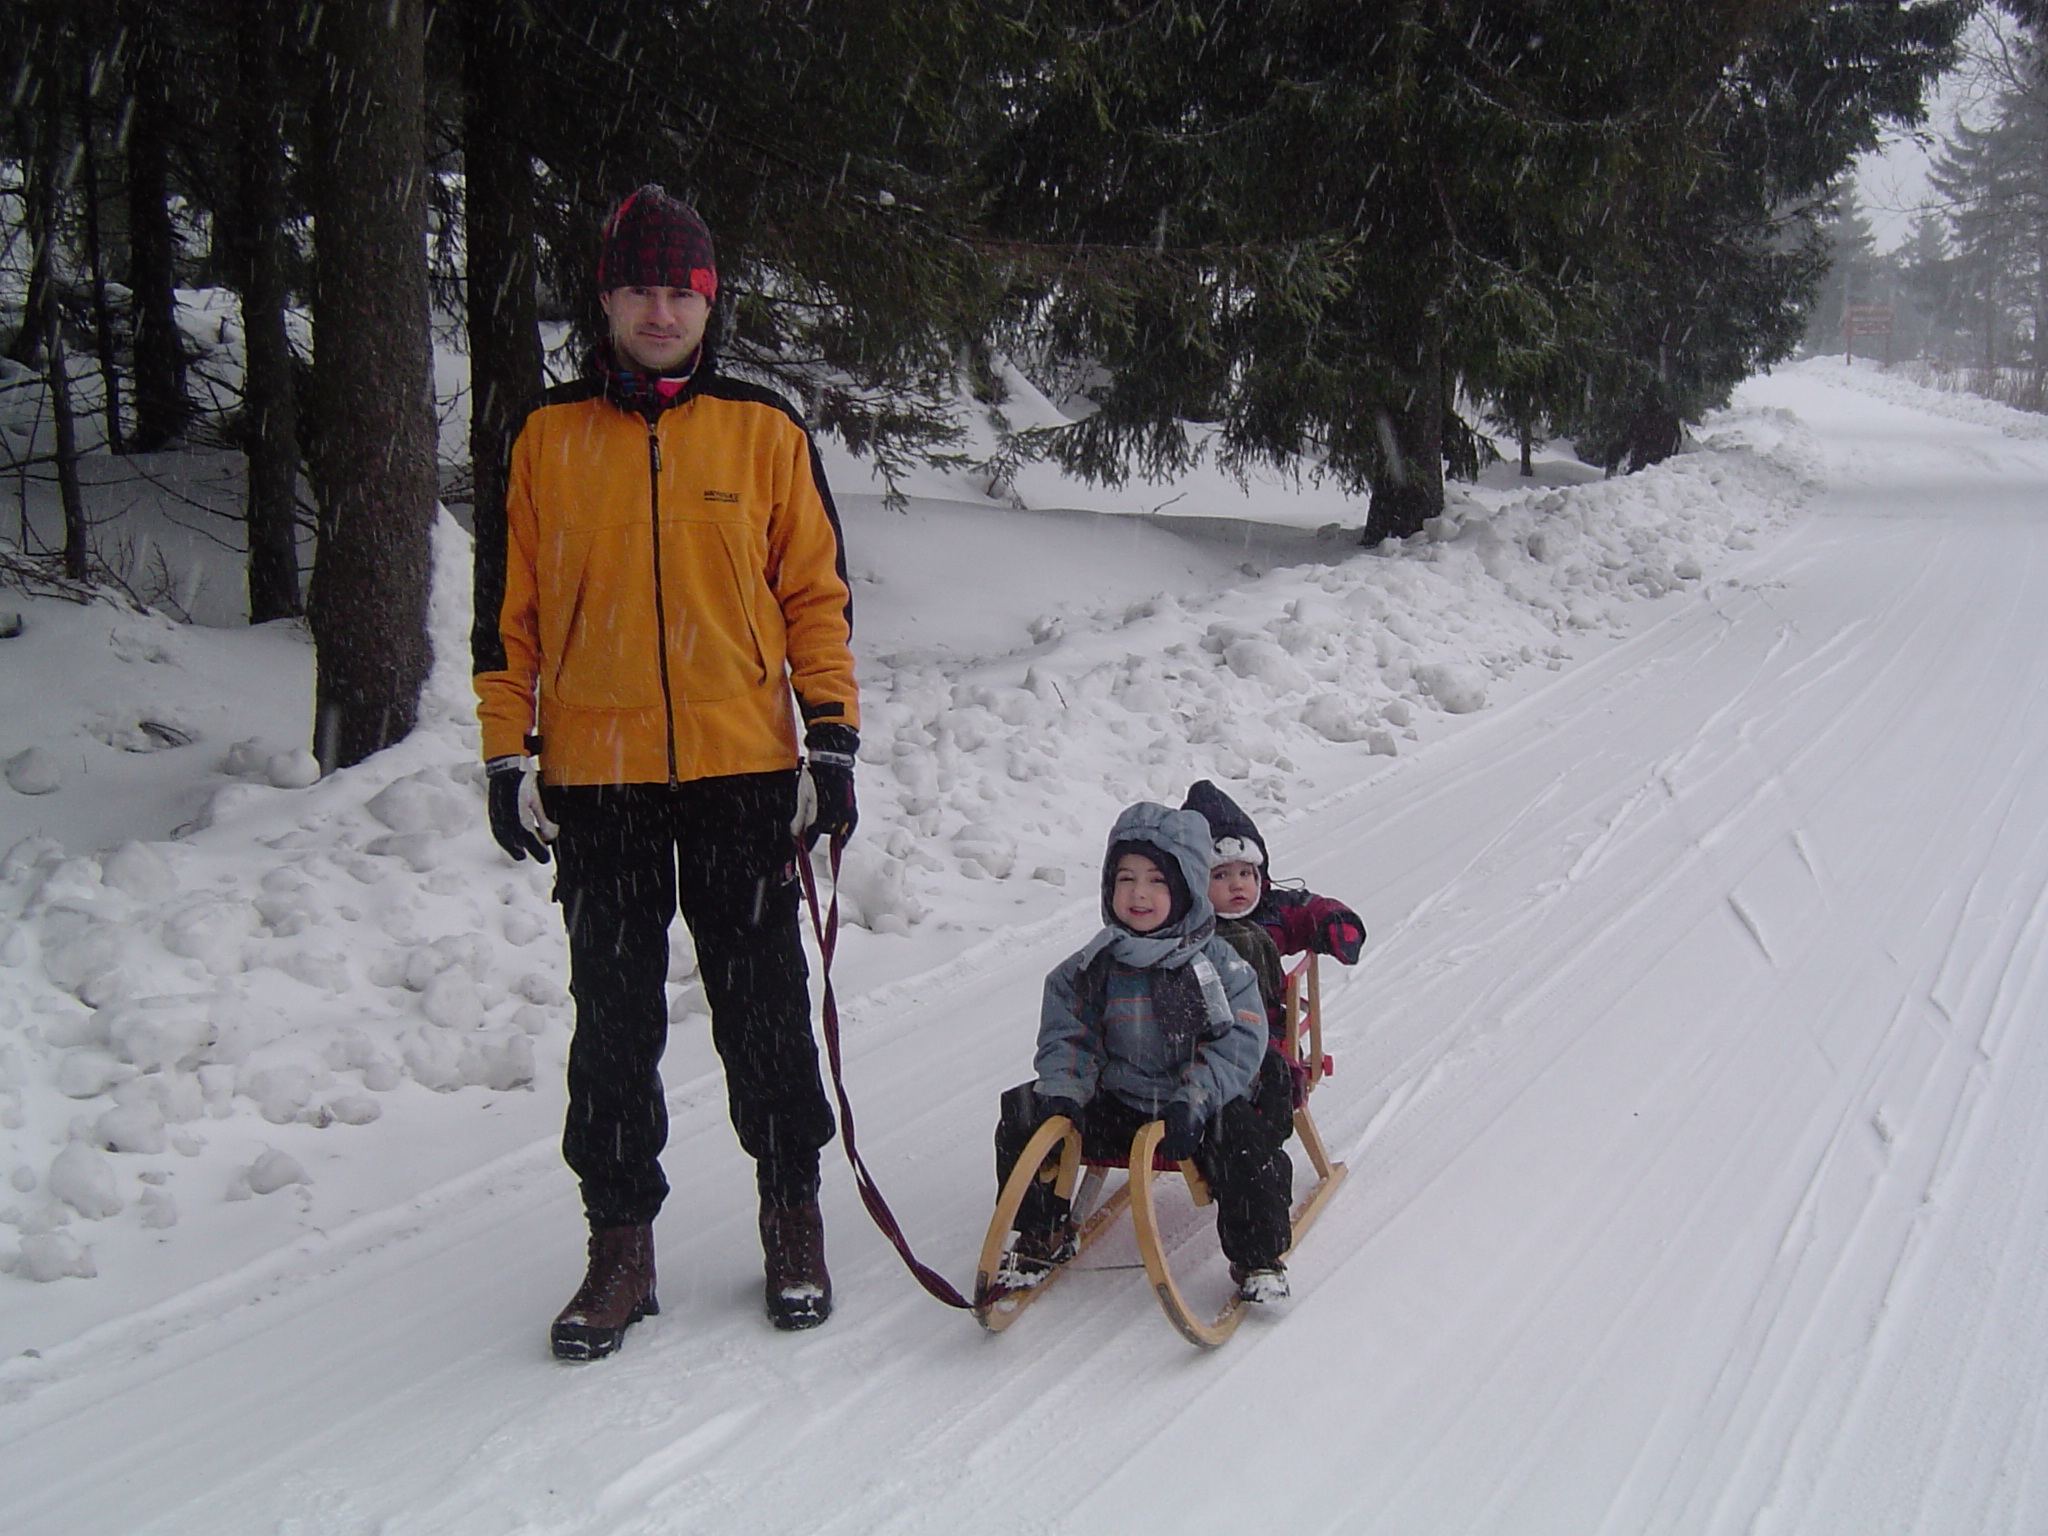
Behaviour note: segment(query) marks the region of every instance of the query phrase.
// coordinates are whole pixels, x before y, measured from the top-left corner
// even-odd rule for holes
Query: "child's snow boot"
[[[1247,1302],[1257,1304],[1271,1304],[1287,1299],[1292,1293],[1284,1266],[1278,1263],[1269,1266],[1250,1268],[1233,1263],[1231,1267],[1232,1278],[1237,1284],[1239,1296]]]
[[[795,1331],[818,1326],[829,1318],[832,1308],[831,1284],[825,1261],[822,1215],[815,1197],[799,1205],[779,1206],[763,1201],[759,1222],[764,1256],[766,1313],[778,1330]]]
[[[1075,1257],[1078,1247],[1076,1230],[1070,1216],[1058,1221],[1047,1231],[1019,1231],[1009,1249],[1004,1255],[995,1278],[995,1284],[1006,1290],[1028,1289],[1041,1283],[1054,1271]]]
[[[593,1229],[589,1239],[587,1272],[580,1287],[551,1327],[551,1341],[554,1357],[565,1360],[592,1360],[609,1355],[619,1349],[627,1326],[660,1310],[655,1295],[654,1255],[651,1224]]]

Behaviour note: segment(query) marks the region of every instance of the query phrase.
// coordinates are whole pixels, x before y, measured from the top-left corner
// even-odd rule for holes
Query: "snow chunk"
[[[58,1062],[57,1086],[60,1093],[71,1099],[90,1099],[105,1093],[116,1084],[134,1076],[134,1068],[120,1061],[105,1051],[91,1047],[83,1047],[65,1052]]]
[[[453,1092],[472,1085],[502,1091],[531,1085],[535,1070],[531,1040],[524,1032],[514,1029],[495,1034],[466,1034],[426,1025],[407,1034],[403,1048],[406,1068],[419,1083],[437,1092]]]
[[[206,999],[174,996],[136,1000],[102,1010],[111,1047],[123,1061],[143,1071],[157,1071],[195,1060],[215,1039],[215,1028]]]
[[[249,1189],[259,1195],[273,1193],[293,1185],[305,1185],[311,1182],[299,1162],[288,1154],[274,1149],[269,1149],[259,1156],[247,1171],[246,1178]]]
[[[471,1084],[501,1091],[531,1086],[536,1071],[531,1041],[525,1033],[514,1030],[494,1036],[481,1036],[470,1041],[465,1049],[462,1066],[465,1077]]]
[[[165,919],[161,931],[162,943],[174,954],[198,961],[216,976],[236,975],[248,969],[248,942],[261,924],[260,913],[247,901],[207,896],[191,901]]]
[[[1489,676],[1478,668],[1456,663],[1431,663],[1417,666],[1414,673],[1417,684],[1448,713],[1457,714],[1473,712],[1485,707]]]
[[[433,1023],[447,1029],[460,1031],[478,1028],[483,1020],[484,1006],[475,983],[467,971],[458,965],[450,965],[432,977],[421,996],[420,1011]]]
[[[381,1117],[381,1106],[369,1093],[349,1092],[337,1096],[326,1103],[324,1109],[333,1120],[350,1125],[366,1125]]]
[[[1241,678],[1258,682],[1278,693],[1307,692],[1314,686],[1308,674],[1281,646],[1270,640],[1255,638],[1235,640],[1224,648],[1223,659],[1232,671]]]
[[[138,1203],[138,1216],[142,1227],[154,1229],[167,1229],[177,1224],[178,1215],[174,1198],[166,1189],[149,1188],[144,1190]]]
[[[117,1194],[114,1167],[104,1154],[86,1142],[73,1140],[53,1159],[47,1182],[51,1194],[87,1218],[101,1219],[120,1213],[124,1203]]]
[[[297,789],[309,787],[319,781],[321,774],[318,759],[305,747],[272,753],[264,762],[263,777],[273,787],[283,789]]]
[[[1365,739],[1369,724],[1364,711],[1355,700],[1339,694],[1324,693],[1312,700],[1302,713],[1302,722],[1328,740],[1335,742],[1353,742]]]
[[[315,949],[302,949],[287,952],[275,959],[275,965],[278,970],[307,985],[336,995],[344,994],[352,984],[352,972],[346,957],[339,952]]]
[[[1014,839],[993,823],[978,822],[969,824],[955,833],[951,841],[952,852],[960,861],[964,872],[970,875],[1002,879],[1008,878],[1015,866],[1018,848]]]
[[[370,814],[395,833],[451,833],[463,831],[472,819],[470,806],[451,789],[442,773],[425,769],[393,781],[365,803]]]
[[[331,1084],[331,1075],[323,1064],[295,1059],[273,1060],[258,1064],[247,1065],[237,1075],[236,1090],[254,1102],[265,1120],[275,1124],[288,1124],[300,1119],[315,1093]]]
[[[387,834],[370,841],[365,850],[372,855],[394,858],[406,864],[414,874],[431,873],[441,862],[436,846],[440,840],[437,834],[423,831]]]
[[[101,860],[103,882],[106,886],[120,891],[141,902],[158,903],[172,896],[178,889],[178,877],[163,855],[147,843],[131,840]]]
[[[97,1276],[97,1269],[90,1252],[67,1233],[53,1232],[24,1237],[21,1242],[20,1255],[14,1266],[15,1272],[30,1280],[46,1283],[68,1277],[91,1279]]]
[[[462,1069],[462,1041],[452,1031],[429,1025],[407,1032],[402,1046],[405,1069],[413,1079],[428,1089],[442,1093],[453,1092],[466,1085]]]
[[[4,767],[5,781],[12,790],[25,795],[44,795],[58,790],[63,784],[62,771],[55,757],[40,747],[30,747],[6,760]]]
[[[93,1129],[94,1140],[101,1146],[118,1153],[153,1154],[165,1151],[168,1144],[167,1124],[162,1111],[152,1103],[138,1103],[109,1110],[98,1117]]]
[[[872,932],[903,935],[926,915],[924,907],[908,889],[908,865],[900,858],[869,843],[855,842],[848,847],[840,875],[838,895],[847,918]],[[1014,862],[1015,852],[1013,844],[1008,857]],[[1000,862],[1000,855],[992,851],[989,856]],[[961,851],[956,839],[955,852]]]
[[[533,942],[545,933],[549,925],[534,913],[523,910],[514,910],[507,913],[503,921],[502,932],[508,943],[522,947]]]

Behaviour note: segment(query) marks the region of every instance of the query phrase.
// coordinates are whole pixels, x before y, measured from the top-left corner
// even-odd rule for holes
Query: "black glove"
[[[1203,1117],[1193,1104],[1183,1100],[1176,1100],[1167,1107],[1164,1115],[1165,1133],[1159,1145],[1159,1152],[1170,1161],[1181,1162],[1192,1158],[1201,1139],[1204,1123]]]
[[[822,835],[840,842],[851,836],[857,824],[853,768],[860,738],[852,727],[830,722],[811,725],[806,735],[806,761],[800,770],[797,809],[792,828],[808,851]]]
[[[1034,1093],[1034,1103],[1036,1114],[1034,1130],[1056,1116],[1065,1116],[1077,1127],[1081,1124],[1082,1108],[1078,1103],[1066,1097],[1055,1095],[1042,1095]]]
[[[492,760],[487,766],[488,812],[491,834],[504,851],[516,861],[530,856],[543,865],[550,861],[550,852],[538,831],[554,832],[538,805],[537,792],[528,807],[528,777],[521,756],[508,756]],[[534,820],[528,820],[529,809]]]

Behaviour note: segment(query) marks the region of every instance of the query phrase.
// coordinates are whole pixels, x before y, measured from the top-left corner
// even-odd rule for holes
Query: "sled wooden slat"
[[[1132,1143],[1129,1184],[1133,1227],[1153,1292],[1171,1324],[1192,1343],[1211,1349],[1227,1341],[1241,1320],[1247,1303],[1235,1293],[1213,1322],[1203,1323],[1195,1315],[1178,1286],[1166,1258],[1153,1197],[1154,1159],[1165,1128],[1163,1122],[1155,1120],[1140,1128]]]
[[[1000,1333],[1119,1220],[1130,1198],[1128,1184],[1113,1191],[1080,1222],[1074,1260],[1051,1271],[1036,1286],[1013,1289],[998,1288],[994,1279],[1023,1198],[1057,1144],[1061,1161],[1054,1176],[1055,1192],[1074,1201],[1076,1211],[1086,1209],[1092,1196],[1104,1182],[1102,1169],[1088,1166],[1077,1193],[1068,1157],[1079,1167],[1079,1133],[1065,1117],[1053,1117],[1029,1140],[1001,1194],[978,1264],[974,1294],[974,1314],[986,1330]]]

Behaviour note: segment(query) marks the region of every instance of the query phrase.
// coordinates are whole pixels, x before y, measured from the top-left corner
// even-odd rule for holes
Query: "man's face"
[[[709,301],[693,290],[668,287],[624,286],[601,293],[600,301],[609,322],[614,351],[619,360],[654,375],[670,372],[689,359],[701,343],[709,312]]]

